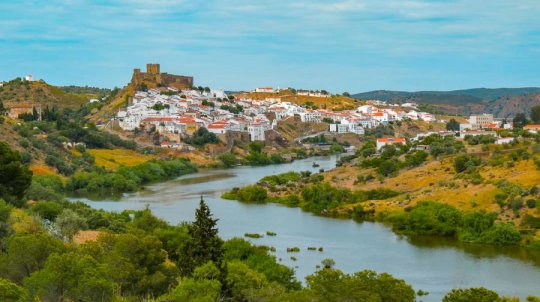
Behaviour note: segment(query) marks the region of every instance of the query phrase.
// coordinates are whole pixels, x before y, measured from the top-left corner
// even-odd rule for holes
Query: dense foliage
[[[217,221],[202,198],[196,213],[194,222],[173,226],[154,216],[149,209],[116,213],[93,209],[83,203],[65,201],[57,194],[66,190],[59,177],[33,177],[33,189],[22,188],[5,179],[0,179],[0,186],[24,200],[30,194],[37,198],[32,203],[14,206],[0,200],[0,301],[135,301],[151,300],[160,301],[321,301],[365,301],[414,302],[416,297],[415,290],[404,281],[385,273],[379,274],[369,270],[348,274],[333,268],[334,261],[325,258],[320,269],[306,278],[307,284],[304,288],[294,277],[294,270],[278,263],[267,247],[258,247],[238,237],[224,241],[218,236]],[[461,213],[445,206],[420,204],[400,218],[405,228],[411,232],[418,229],[425,233],[456,234],[464,238],[489,238],[491,243],[502,244],[514,239],[515,231],[509,226],[494,222],[491,213]],[[305,209],[316,211],[333,206],[391,197],[396,193],[389,190],[376,190],[353,192],[320,183],[320,176],[294,172],[265,178],[260,182],[278,188],[293,184],[304,186],[298,199]],[[194,169],[189,162],[179,160],[150,162],[146,165],[120,169],[117,173],[149,181]],[[453,290],[445,297],[446,301],[481,301],[475,298],[493,293],[486,290]],[[82,241],[80,236],[90,229],[95,236]],[[448,224],[452,221],[460,226],[456,231]],[[12,162],[20,163],[20,158],[12,157],[8,164]],[[51,199],[44,202],[42,195]],[[97,177],[87,184],[98,181]]]
[[[263,146],[261,142],[252,142],[249,146],[250,151],[248,155],[244,158],[245,162],[249,165],[256,166],[268,165],[273,164],[280,164],[286,161],[278,154],[274,154],[270,156],[262,150]]]
[[[403,214],[399,214],[389,217],[389,221],[393,224],[394,229],[400,232],[413,235],[435,235],[459,238],[461,241],[500,245],[515,245],[519,243],[521,239],[521,235],[513,225],[499,222],[495,222],[496,214],[480,211],[463,213],[452,206],[436,202],[422,202],[411,208]]]
[[[376,189],[364,191],[353,191],[343,188],[337,188],[332,186],[327,183],[321,183],[322,175],[318,174],[312,174],[308,171],[304,172],[289,172],[277,175],[267,176],[261,179],[257,185],[252,185],[241,188],[234,188],[230,191],[223,194],[222,198],[257,203],[271,202],[280,203],[289,206],[300,207],[304,210],[319,215],[333,215],[340,216],[341,214],[333,211],[347,204],[355,204],[370,200],[383,200],[399,195],[394,191],[386,189]],[[288,193],[284,196],[271,196],[268,192],[267,188],[274,193],[283,190]],[[295,187],[299,186],[299,194],[291,194],[287,190],[288,187]],[[356,216],[366,214],[361,211],[361,206],[358,206]],[[346,215],[353,214],[347,212]]]
[[[66,191],[86,195],[113,195],[125,192],[131,192],[137,190],[143,185],[153,182],[165,180],[196,171],[196,167],[188,161],[184,159],[173,159],[169,160],[154,160],[132,167],[121,167],[115,172],[107,172],[103,170],[98,170],[91,172],[79,172],[70,178],[66,185]]]
[[[22,199],[31,183],[32,177],[32,172],[29,171],[27,166],[23,164],[20,154],[10,148],[8,144],[4,142],[0,142],[0,199],[3,199],[13,204],[20,205]]]
[[[208,131],[208,129],[204,127],[201,127],[190,136],[185,137],[184,136],[183,141],[189,144],[200,147],[210,143],[217,143],[220,141],[214,133]]]

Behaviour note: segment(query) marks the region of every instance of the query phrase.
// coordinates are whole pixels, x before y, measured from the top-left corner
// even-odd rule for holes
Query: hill
[[[498,117],[511,117],[518,113],[527,112],[531,106],[539,104],[539,98],[540,88],[534,87],[527,87],[523,88],[499,88],[495,89],[481,88],[447,91],[421,91],[415,92],[395,91],[379,90],[355,94],[353,97],[359,99],[376,99],[391,102],[414,102],[424,105],[423,109],[429,108],[432,111],[438,111],[450,114],[460,114],[465,115],[481,113],[492,113]]]
[[[530,108],[534,106],[540,105],[540,94],[529,94],[525,95],[518,95],[514,96],[502,97],[494,101],[489,103],[486,107],[486,112],[492,113],[496,116],[501,117],[511,117],[518,113],[522,113],[524,112],[529,113]]]
[[[89,89],[77,91],[73,85],[68,88],[57,87],[50,85],[43,81],[24,81],[18,78],[8,82],[0,87],[0,99],[7,108],[12,104],[31,103],[35,105],[40,105],[42,108],[47,106],[51,108],[56,107],[59,109],[79,109],[83,104],[87,103],[90,99],[99,97],[103,91],[98,94],[95,89]]]
[[[420,91],[412,92],[400,91],[378,90],[354,94],[352,97],[359,99],[377,99],[385,101],[394,101],[394,102],[414,100],[419,103],[442,104],[447,104],[460,105],[474,103],[479,103],[487,101],[493,101],[503,97],[517,96],[536,93],[540,93],[540,87],[524,87],[522,88],[497,88],[493,89],[487,88],[478,88],[447,91]]]

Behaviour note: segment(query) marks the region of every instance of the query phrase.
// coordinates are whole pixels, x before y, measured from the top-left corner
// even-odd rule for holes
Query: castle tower
[[[151,63],[147,64],[147,73],[150,74],[160,74],[160,65],[158,64],[149,64]]]

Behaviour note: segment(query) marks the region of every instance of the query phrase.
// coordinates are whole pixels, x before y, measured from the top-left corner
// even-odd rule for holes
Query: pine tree
[[[196,267],[206,264],[209,261],[213,261],[218,268],[222,266],[223,247],[222,249],[223,242],[218,236],[217,219],[213,219],[209,208],[206,204],[201,195],[200,205],[196,212],[196,219],[189,227],[189,233],[191,237],[191,241],[186,246],[184,256],[179,266],[184,275],[190,275]]]
[[[16,206],[22,206],[24,203],[23,198],[32,180],[32,172],[28,170],[28,166],[24,165],[21,159],[19,152],[12,150],[8,144],[4,142],[0,142],[0,198]]]

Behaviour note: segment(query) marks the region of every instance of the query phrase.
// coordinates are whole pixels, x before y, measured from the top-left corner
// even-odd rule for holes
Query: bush
[[[25,290],[14,283],[6,279],[0,278],[0,301],[7,302],[16,302],[23,301],[27,300],[27,294]]]
[[[237,165],[238,164],[238,160],[234,154],[230,153],[225,153],[221,155],[218,158],[223,164],[225,167],[229,168]]]
[[[145,184],[152,182],[166,180],[196,171],[196,167],[187,160],[183,159],[174,159],[170,160],[154,160],[132,167],[121,167],[115,172],[93,171],[95,172],[79,172],[70,178],[66,186],[67,191],[80,194],[91,194],[99,196],[108,196],[118,194],[124,192],[131,192],[136,190]]]
[[[462,220],[462,214],[455,208],[449,205],[436,202],[421,202],[402,215],[394,218],[394,227],[406,233],[418,235],[426,235],[455,236],[457,233]]]
[[[491,302],[498,301],[499,295],[495,292],[482,287],[480,288],[458,289],[454,289],[445,295],[442,301],[445,302]]]
[[[37,214],[41,217],[50,221],[54,221],[59,214],[62,213],[63,209],[61,205],[55,202],[49,201],[41,201],[35,204],[30,208],[32,212]]]
[[[266,183],[272,185],[284,185],[290,182],[295,182],[300,181],[301,177],[300,173],[294,172],[288,172],[286,173],[282,173],[282,174],[266,176],[259,181],[259,183]]]
[[[405,157],[405,164],[410,167],[415,167],[421,165],[427,159],[428,155],[428,153],[424,151],[420,150],[418,150],[411,154],[407,154]]]
[[[266,189],[263,188],[256,185],[251,185],[243,188],[235,188],[231,191],[223,194],[222,198],[227,199],[240,200],[238,201],[248,202],[261,203],[266,202],[268,197]]]
[[[200,147],[205,145],[209,143],[217,143],[220,141],[219,140],[215,134],[210,132],[204,127],[200,127],[191,137],[187,137],[182,140],[187,143],[196,146]]]
[[[520,233],[515,229],[513,225],[508,224],[504,223],[496,223],[492,228],[484,233],[481,238],[483,243],[499,245],[514,245],[519,243],[521,239]]]
[[[469,156],[465,154],[464,154],[457,156],[454,161],[454,167],[456,172],[459,173],[467,171],[471,171],[474,167],[479,166],[481,161],[479,157]]]

